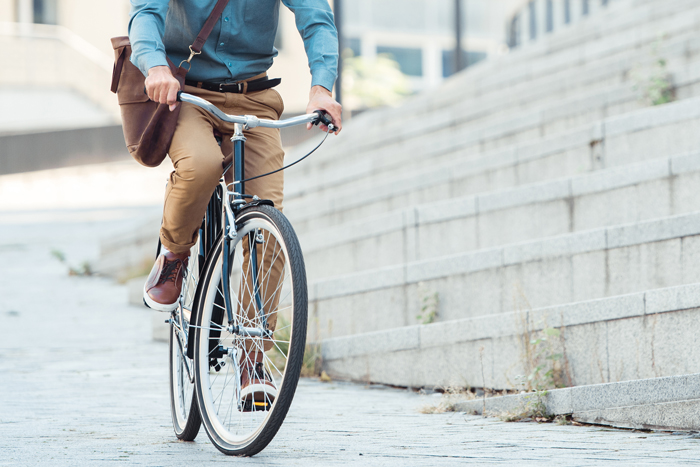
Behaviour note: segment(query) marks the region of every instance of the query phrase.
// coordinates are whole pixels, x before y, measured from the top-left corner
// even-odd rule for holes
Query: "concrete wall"
[[[0,174],[6,174],[71,166],[85,164],[130,159],[130,155],[125,147],[121,125],[115,125],[104,127],[76,129],[52,132],[0,136]]]

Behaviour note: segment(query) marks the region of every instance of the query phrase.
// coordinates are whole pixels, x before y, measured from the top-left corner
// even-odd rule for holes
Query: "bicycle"
[[[182,440],[194,440],[203,424],[210,441],[226,455],[252,456],[266,447],[280,428],[292,401],[301,371],[305,347],[308,304],[305,266],[299,242],[289,221],[271,202],[244,194],[246,181],[283,170],[301,161],[314,152],[334,129],[330,120],[320,111],[280,121],[260,119],[254,116],[234,116],[225,114],[206,100],[181,92],[177,100],[197,105],[222,120],[234,123],[233,152],[224,162],[222,177],[210,200],[185,273],[178,306],[166,322],[170,324],[170,381],[171,411],[175,435]],[[311,152],[293,163],[272,172],[245,179],[243,167],[245,138],[242,130],[257,127],[282,128],[307,123],[328,125],[324,139]],[[252,363],[273,381],[274,390],[268,386],[264,392],[241,391],[241,367]],[[230,185],[225,182],[225,175],[233,167],[233,181]],[[251,360],[251,353],[256,357],[262,353],[261,365]]]

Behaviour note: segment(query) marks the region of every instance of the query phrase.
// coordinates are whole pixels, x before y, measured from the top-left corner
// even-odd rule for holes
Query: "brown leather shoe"
[[[182,286],[183,275],[188,263],[189,253],[177,254],[168,251],[167,253],[159,255],[147,280],[144,286],[143,298],[146,305],[151,308],[158,311],[167,312],[173,311],[177,306]]]
[[[269,410],[277,395],[277,389],[270,374],[265,370],[263,362],[263,353],[247,354],[244,352],[242,356],[241,366],[241,399],[244,411]]]

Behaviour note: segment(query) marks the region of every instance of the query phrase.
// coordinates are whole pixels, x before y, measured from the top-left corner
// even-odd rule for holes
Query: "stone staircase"
[[[333,377],[414,387],[472,386],[499,389],[519,389],[522,375],[544,382],[536,367],[541,363],[552,370],[548,382],[573,386],[615,383],[700,373],[700,360],[694,348],[700,304],[700,130],[700,4],[685,0],[620,0],[610,5],[607,11],[496,61],[483,63],[457,76],[436,91],[416,97],[401,107],[359,116],[305,165],[287,173],[285,211],[300,235],[310,281],[310,340],[322,342],[325,370]],[[651,107],[635,89],[636,75],[647,73],[663,59],[677,102]],[[311,142],[288,156],[293,161]],[[648,404],[667,403],[652,396]],[[693,406],[694,400],[673,402]]]

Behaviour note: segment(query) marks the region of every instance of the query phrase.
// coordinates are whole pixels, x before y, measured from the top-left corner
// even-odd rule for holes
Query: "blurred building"
[[[507,39],[509,47],[513,48],[529,42],[535,41],[544,36],[594,14],[616,0],[520,0],[513,11],[508,23]]]
[[[416,91],[436,86],[455,72],[456,22],[455,18],[456,0],[356,0],[344,2],[345,22],[344,26],[345,46],[351,48],[353,53],[370,59],[381,53],[390,54],[399,64],[401,69],[410,79],[412,86]],[[472,65],[490,56],[506,52],[508,18],[523,1],[519,0],[461,0],[462,50],[462,64]]]

